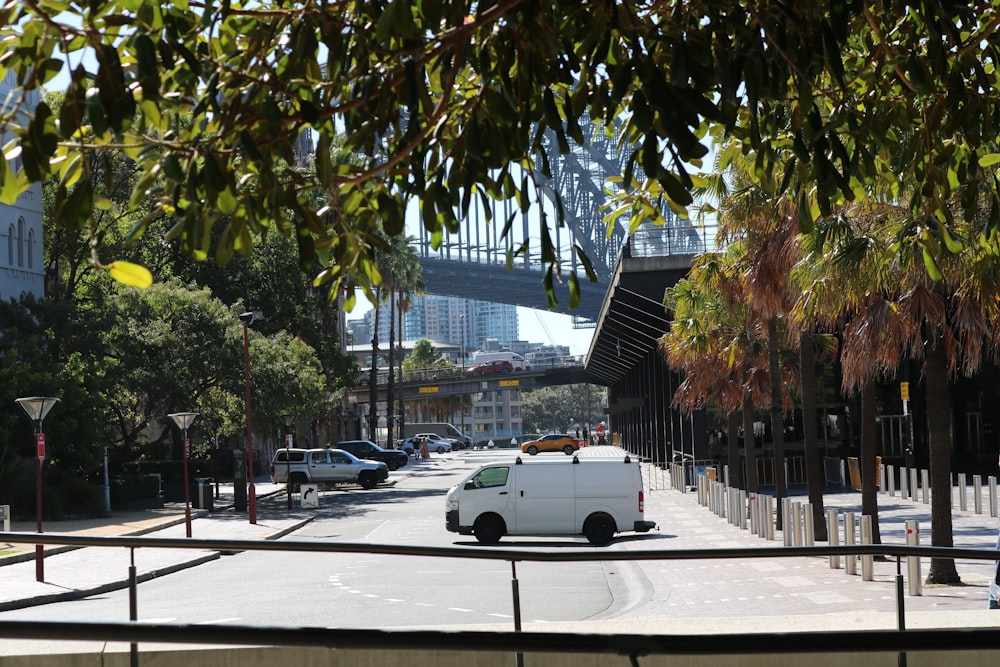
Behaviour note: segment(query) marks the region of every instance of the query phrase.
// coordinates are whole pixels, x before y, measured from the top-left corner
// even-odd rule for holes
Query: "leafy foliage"
[[[339,0],[320,4],[266,0],[249,5],[115,2],[81,6],[46,2],[4,4],[2,73],[11,73],[24,94],[12,99],[0,129],[14,133],[23,169],[15,175],[11,152],[0,165],[0,198],[10,203],[31,182],[54,176],[61,184],[54,203],[62,225],[89,230],[89,240],[101,244],[92,219],[98,180],[86,155],[120,149],[135,163],[138,177],[129,204],[152,208],[133,228],[136,237],[162,216],[169,220],[165,234],[196,260],[213,256],[222,263],[252,250],[271,231],[295,241],[301,266],[336,293],[380,284],[374,253],[382,245],[375,228],[399,236],[409,200],[418,200],[423,224],[438,244],[457,230],[474,197],[512,202],[519,211],[539,198],[549,172],[543,137],[551,131],[554,151],[585,141],[588,120],[600,131],[617,133],[630,158],[622,179],[621,201],[611,215],[626,215],[633,226],[652,216],[662,200],[684,216],[709,137],[735,136],[742,152],[753,155],[757,180],[793,200],[804,228],[842,202],[863,199],[873,185],[913,184],[902,233],[927,252],[927,270],[935,276],[937,248],[962,249],[950,232],[954,218],[972,218],[978,189],[988,191],[989,225],[982,241],[995,245],[1000,206],[993,142],[997,112],[998,7],[996,1],[900,3],[776,3],[764,0],[676,0],[650,4],[565,0],[479,2],[455,0],[373,3]],[[32,108],[30,94],[68,74],[59,110],[43,102]],[[556,270],[562,264],[545,229],[537,252]],[[314,142],[296,144],[307,131]]]

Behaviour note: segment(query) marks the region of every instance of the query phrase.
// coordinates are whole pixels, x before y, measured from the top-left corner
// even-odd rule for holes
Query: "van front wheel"
[[[609,516],[605,514],[596,514],[589,517],[586,521],[583,529],[584,535],[591,544],[595,546],[606,546],[612,542],[616,529],[615,521]]]
[[[480,543],[489,544],[497,544],[505,531],[505,526],[503,520],[499,517],[493,514],[484,514],[477,518],[474,524],[473,529],[474,535]]]

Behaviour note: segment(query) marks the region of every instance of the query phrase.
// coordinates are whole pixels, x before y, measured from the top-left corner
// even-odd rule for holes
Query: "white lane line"
[[[452,608],[448,608],[448,610],[462,612],[470,613],[473,611],[469,609],[459,608],[450,607]]]
[[[376,532],[389,523],[389,519],[382,522],[365,536],[366,540],[376,533]]]
[[[365,594],[364,597],[369,598],[380,598],[381,596],[374,594]]]
[[[385,598],[385,601],[390,602],[395,602],[393,603],[400,602],[405,602],[405,600],[401,599],[389,598]]]
[[[499,613],[488,613],[487,615],[489,616],[501,618],[513,618],[511,615]]]

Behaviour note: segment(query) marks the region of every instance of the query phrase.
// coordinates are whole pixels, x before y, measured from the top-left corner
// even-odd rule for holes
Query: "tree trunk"
[[[404,337],[403,330],[403,316],[406,309],[401,301],[397,310],[398,337],[400,341],[400,351],[398,365],[398,376],[400,384],[398,403],[398,437],[402,440],[405,424],[405,407],[402,388],[403,376],[403,360],[405,355],[403,353],[403,341]]]
[[[783,415],[782,385],[777,317],[772,317],[767,320],[768,344],[770,401],[770,414],[773,449],[773,458],[776,506],[781,507],[781,500],[787,496],[787,487],[785,471],[785,449]],[[776,527],[782,530],[782,513],[778,512]]]
[[[743,394],[742,414],[743,424],[743,435],[745,454],[745,467],[746,487],[747,493],[757,493],[759,489],[759,481],[757,469],[757,463],[755,441],[753,429],[754,415],[754,403],[752,395],[748,389],[744,389]]]
[[[395,403],[394,399],[395,381],[395,367],[394,363],[395,343],[396,332],[395,327],[395,300],[393,292],[390,289],[389,298],[389,316],[390,320],[389,337],[388,366],[388,377],[386,398],[387,412],[387,435],[385,443],[385,448],[392,448],[394,445],[394,419]]]
[[[804,448],[805,454],[808,496],[813,515],[814,536],[816,540],[824,541],[828,540],[823,499],[824,484],[822,466],[818,445],[817,411],[816,399],[815,353],[812,330],[801,330],[800,335],[800,374]]]
[[[927,350],[924,372],[925,381],[931,493],[931,545],[937,547],[953,547],[951,465],[952,448],[951,433],[951,399],[948,383],[947,359],[943,340],[939,337]],[[932,558],[926,584],[960,584],[961,580],[955,567],[954,558]]]
[[[878,517],[877,492],[876,478],[877,474],[876,456],[877,452],[876,431],[877,400],[876,382],[872,379],[867,381],[862,389],[862,413],[861,454],[859,463],[861,476],[862,510],[862,515],[870,516],[872,525],[872,543],[881,544]]]
[[[740,413],[738,410],[734,410],[728,414],[727,427],[727,433],[728,457],[727,461],[729,472],[729,486],[733,488],[743,488],[744,476],[740,463],[739,446],[739,431]]]

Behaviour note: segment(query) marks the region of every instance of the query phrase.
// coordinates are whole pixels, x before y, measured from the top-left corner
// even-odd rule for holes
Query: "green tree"
[[[957,3],[934,0],[917,5],[706,0],[635,5],[601,2],[448,0],[433,3],[273,2],[205,8],[178,1],[135,9],[121,0],[92,7],[13,2],[4,8],[2,65],[23,87],[11,100],[0,130],[17,136],[25,177],[15,181],[11,161],[0,164],[3,201],[10,203],[27,184],[54,175],[64,184],[54,201],[60,225],[88,229],[96,180],[84,158],[91,152],[125,150],[140,174],[130,203],[148,202],[155,210],[135,230],[165,215],[191,257],[209,258],[213,228],[221,228],[219,259],[253,248],[264,229],[295,239],[303,265],[333,290],[376,284],[372,237],[380,226],[391,236],[401,235],[407,202],[418,199],[423,223],[437,242],[456,231],[474,196],[523,204],[542,196],[548,173],[542,138],[549,128],[556,137],[551,153],[585,141],[584,118],[619,134],[629,155],[619,213],[638,224],[654,216],[662,199],[683,214],[696,178],[686,171],[708,153],[704,138],[729,134],[796,203],[804,228],[839,204],[868,196],[857,184],[904,182],[915,192],[896,231],[918,249],[930,248],[951,230],[956,209],[970,220],[978,203],[957,194],[985,189],[993,230],[1000,221],[1000,198],[990,146],[1000,98],[992,72],[1000,50],[998,7],[990,0]],[[32,109],[30,95],[61,73],[69,75],[58,116],[46,102]],[[544,228],[536,251],[552,268],[545,285],[551,291],[563,262]],[[316,137],[312,166],[298,169],[295,140],[307,129]],[[357,162],[331,168],[330,154],[340,147]],[[308,193],[329,193],[329,211],[315,211]],[[572,306],[579,276],[569,274]],[[564,206],[556,205],[554,225],[562,222]]]
[[[449,361],[438,351],[428,339],[421,339],[415,342],[413,350],[402,362],[402,369],[408,370],[437,367],[445,367],[451,365]]]
[[[565,432],[571,422],[585,422],[590,416],[594,423],[601,420],[606,404],[606,387],[590,386],[586,391],[579,385],[546,387],[522,394],[521,416],[523,431],[528,432]]]

